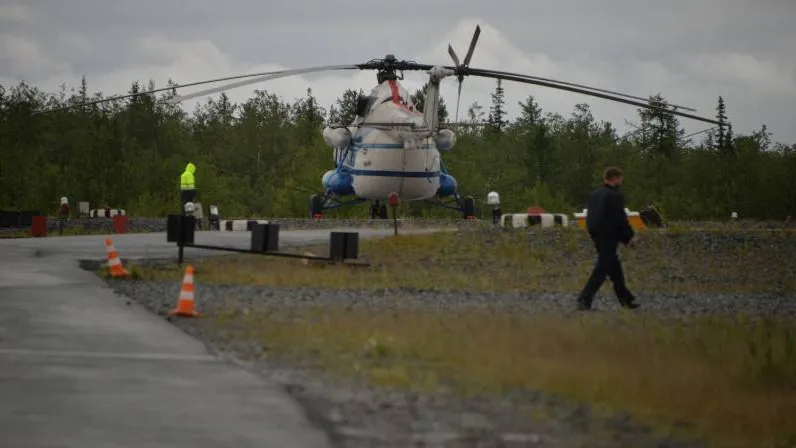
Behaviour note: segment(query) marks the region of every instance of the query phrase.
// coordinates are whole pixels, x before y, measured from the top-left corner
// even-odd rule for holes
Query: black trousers
[[[590,307],[594,297],[605,281],[607,277],[610,277],[613,284],[614,292],[621,305],[628,304],[636,299],[628,289],[625,282],[625,278],[622,266],[617,253],[617,249],[619,243],[616,239],[597,236],[592,237],[597,253],[597,260],[592,272],[586,284],[578,297],[578,301],[581,306]]]
[[[185,203],[190,202],[194,202],[194,201],[196,197],[196,189],[191,189],[187,190],[181,190],[181,204],[184,206]]]

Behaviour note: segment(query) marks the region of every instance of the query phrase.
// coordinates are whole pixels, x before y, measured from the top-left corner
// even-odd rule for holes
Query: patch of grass
[[[210,257],[196,262],[204,283],[213,283],[367,289],[406,288],[444,291],[448,290],[577,292],[586,281],[594,262],[594,247],[585,232],[575,229],[536,229],[505,232],[485,231],[463,231],[424,235],[401,235],[378,240],[360,240],[360,255],[373,265],[369,268],[330,265],[250,255]],[[796,235],[784,232],[745,232],[716,230],[697,232],[691,231],[669,232],[646,231],[640,234],[635,249],[621,248],[620,253],[630,288],[638,293],[741,292],[763,292],[792,293],[796,290],[796,280],[790,271],[796,263]],[[143,268],[142,276],[147,279],[179,281],[181,271]],[[301,249],[318,255],[327,255],[326,245]]]
[[[268,355],[299,360],[336,374],[359,376],[379,385],[426,390],[446,389],[465,394],[501,394],[518,389],[545,390],[612,409],[628,411],[645,423],[653,423],[660,431],[673,432],[675,422],[694,422],[696,434],[707,436],[719,446],[779,447],[796,441],[796,362],[792,322],[722,318],[695,319],[686,324],[639,315],[580,315],[576,317],[529,315],[484,311],[433,311],[351,310],[340,308],[251,310],[223,309],[212,318],[216,331],[225,334],[225,339],[258,341]]]
[[[128,262],[123,264],[129,275],[126,277],[121,277],[121,279],[137,280],[141,280],[145,278],[146,269],[142,268],[135,264]],[[99,277],[103,279],[109,279],[113,278],[110,274],[110,268],[106,265],[104,265],[95,272]]]
[[[719,317],[707,318],[660,318],[645,314],[530,315],[472,308],[440,311],[424,310],[346,309],[343,304],[338,308],[276,308],[264,310],[223,307],[205,323],[220,338],[252,355],[252,347],[265,347],[264,353],[342,375],[362,377],[376,385],[431,390],[446,390],[464,394],[500,394],[519,389],[546,390],[616,410],[628,411],[646,422],[655,422],[661,430],[672,431],[676,422],[694,422],[697,433],[716,441],[717,446],[785,447],[796,442],[796,352],[792,320]],[[196,271],[201,283],[254,284],[270,286],[367,289],[400,288],[471,291],[578,291],[586,280],[594,261],[594,247],[584,232],[574,229],[501,231],[481,230],[360,241],[360,255],[372,263],[372,268],[320,264],[258,256],[220,256],[197,261]],[[796,288],[792,268],[796,263],[796,238],[790,232],[757,232],[720,229],[701,231],[682,229],[668,232],[648,231],[639,235],[637,248],[620,250],[630,286],[636,292],[764,292],[793,293]],[[171,265],[165,268],[142,267],[139,274],[143,279],[181,281],[182,271]],[[325,255],[326,245],[299,250]]]

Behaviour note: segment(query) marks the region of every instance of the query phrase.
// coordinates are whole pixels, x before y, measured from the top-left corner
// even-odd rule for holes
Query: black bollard
[[[341,262],[347,259],[358,259],[358,238],[359,234],[356,232],[331,232],[329,258],[337,262]]]
[[[184,259],[184,250],[185,244],[194,244],[194,235],[196,223],[196,219],[194,216],[180,215],[169,215],[167,222],[167,242],[176,242],[178,246],[178,263],[181,267]]]

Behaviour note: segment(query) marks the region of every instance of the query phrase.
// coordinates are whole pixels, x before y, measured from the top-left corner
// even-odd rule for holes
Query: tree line
[[[321,131],[326,124],[352,122],[360,92],[348,89],[327,109],[318,104],[309,88],[306,96],[289,103],[264,89],[242,104],[233,104],[225,94],[209,98],[190,113],[158,100],[176,95],[174,89],[38,115],[32,113],[104,98],[101,93],[90,94],[85,77],[79,87],[49,93],[23,82],[15,86],[0,86],[0,209],[33,209],[55,213],[60,196],[69,196],[71,204],[88,200],[94,209],[106,206],[126,209],[130,215],[163,216],[178,209],[178,178],[187,162],[195,163],[200,202],[218,205],[225,216],[307,217],[310,194],[322,192],[321,175],[333,166],[333,151],[322,140]],[[578,104],[569,116],[546,112],[531,95],[520,102],[521,114],[514,120],[507,120],[505,91],[498,80],[488,108],[473,102],[461,124],[452,124],[457,133],[457,145],[442,157],[450,173],[456,178],[462,195],[472,195],[484,207],[488,191],[499,191],[504,212],[522,211],[534,204],[555,212],[571,213],[584,208],[606,165],[619,165],[625,172],[624,192],[630,209],[638,210],[654,203],[668,219],[725,219],[735,210],[744,218],[781,220],[796,213],[796,145],[774,143],[765,125],[750,135],[734,134],[723,98],[717,98],[716,116],[721,125],[698,135],[687,135],[676,118],[663,108],[638,110],[638,123],[630,134],[620,135],[611,123],[595,119],[587,103]],[[402,215],[458,217],[458,213],[419,203],[401,207]],[[370,216],[367,205],[330,211],[329,216]],[[422,109],[425,88],[415,91],[411,100]],[[129,94],[155,89],[153,81],[146,88],[134,81]],[[444,101],[440,109],[440,122],[451,119]],[[654,104],[667,104],[659,94],[649,97]]]

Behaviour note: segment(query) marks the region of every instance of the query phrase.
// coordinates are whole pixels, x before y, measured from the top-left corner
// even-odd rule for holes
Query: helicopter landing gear
[[[310,219],[323,219],[325,210],[328,210],[359,204],[366,201],[364,199],[358,198],[344,202],[337,198],[333,197],[331,192],[328,192],[323,195],[314,194],[310,196],[309,205]]]
[[[371,205],[370,210],[370,219],[388,219],[388,215],[387,206],[379,200],[375,200]]]
[[[471,220],[475,219],[475,200],[471,195],[463,198],[458,194],[455,194],[453,203],[445,203],[437,197],[425,200],[426,203],[456,211],[462,213],[462,219]]]
[[[326,194],[322,197],[314,193],[310,198],[309,208],[310,210],[310,219],[317,219],[323,217],[324,205],[327,198]]]
[[[471,220],[475,218],[475,201],[472,196],[468,196],[464,198],[462,208],[463,218],[467,220]]]

